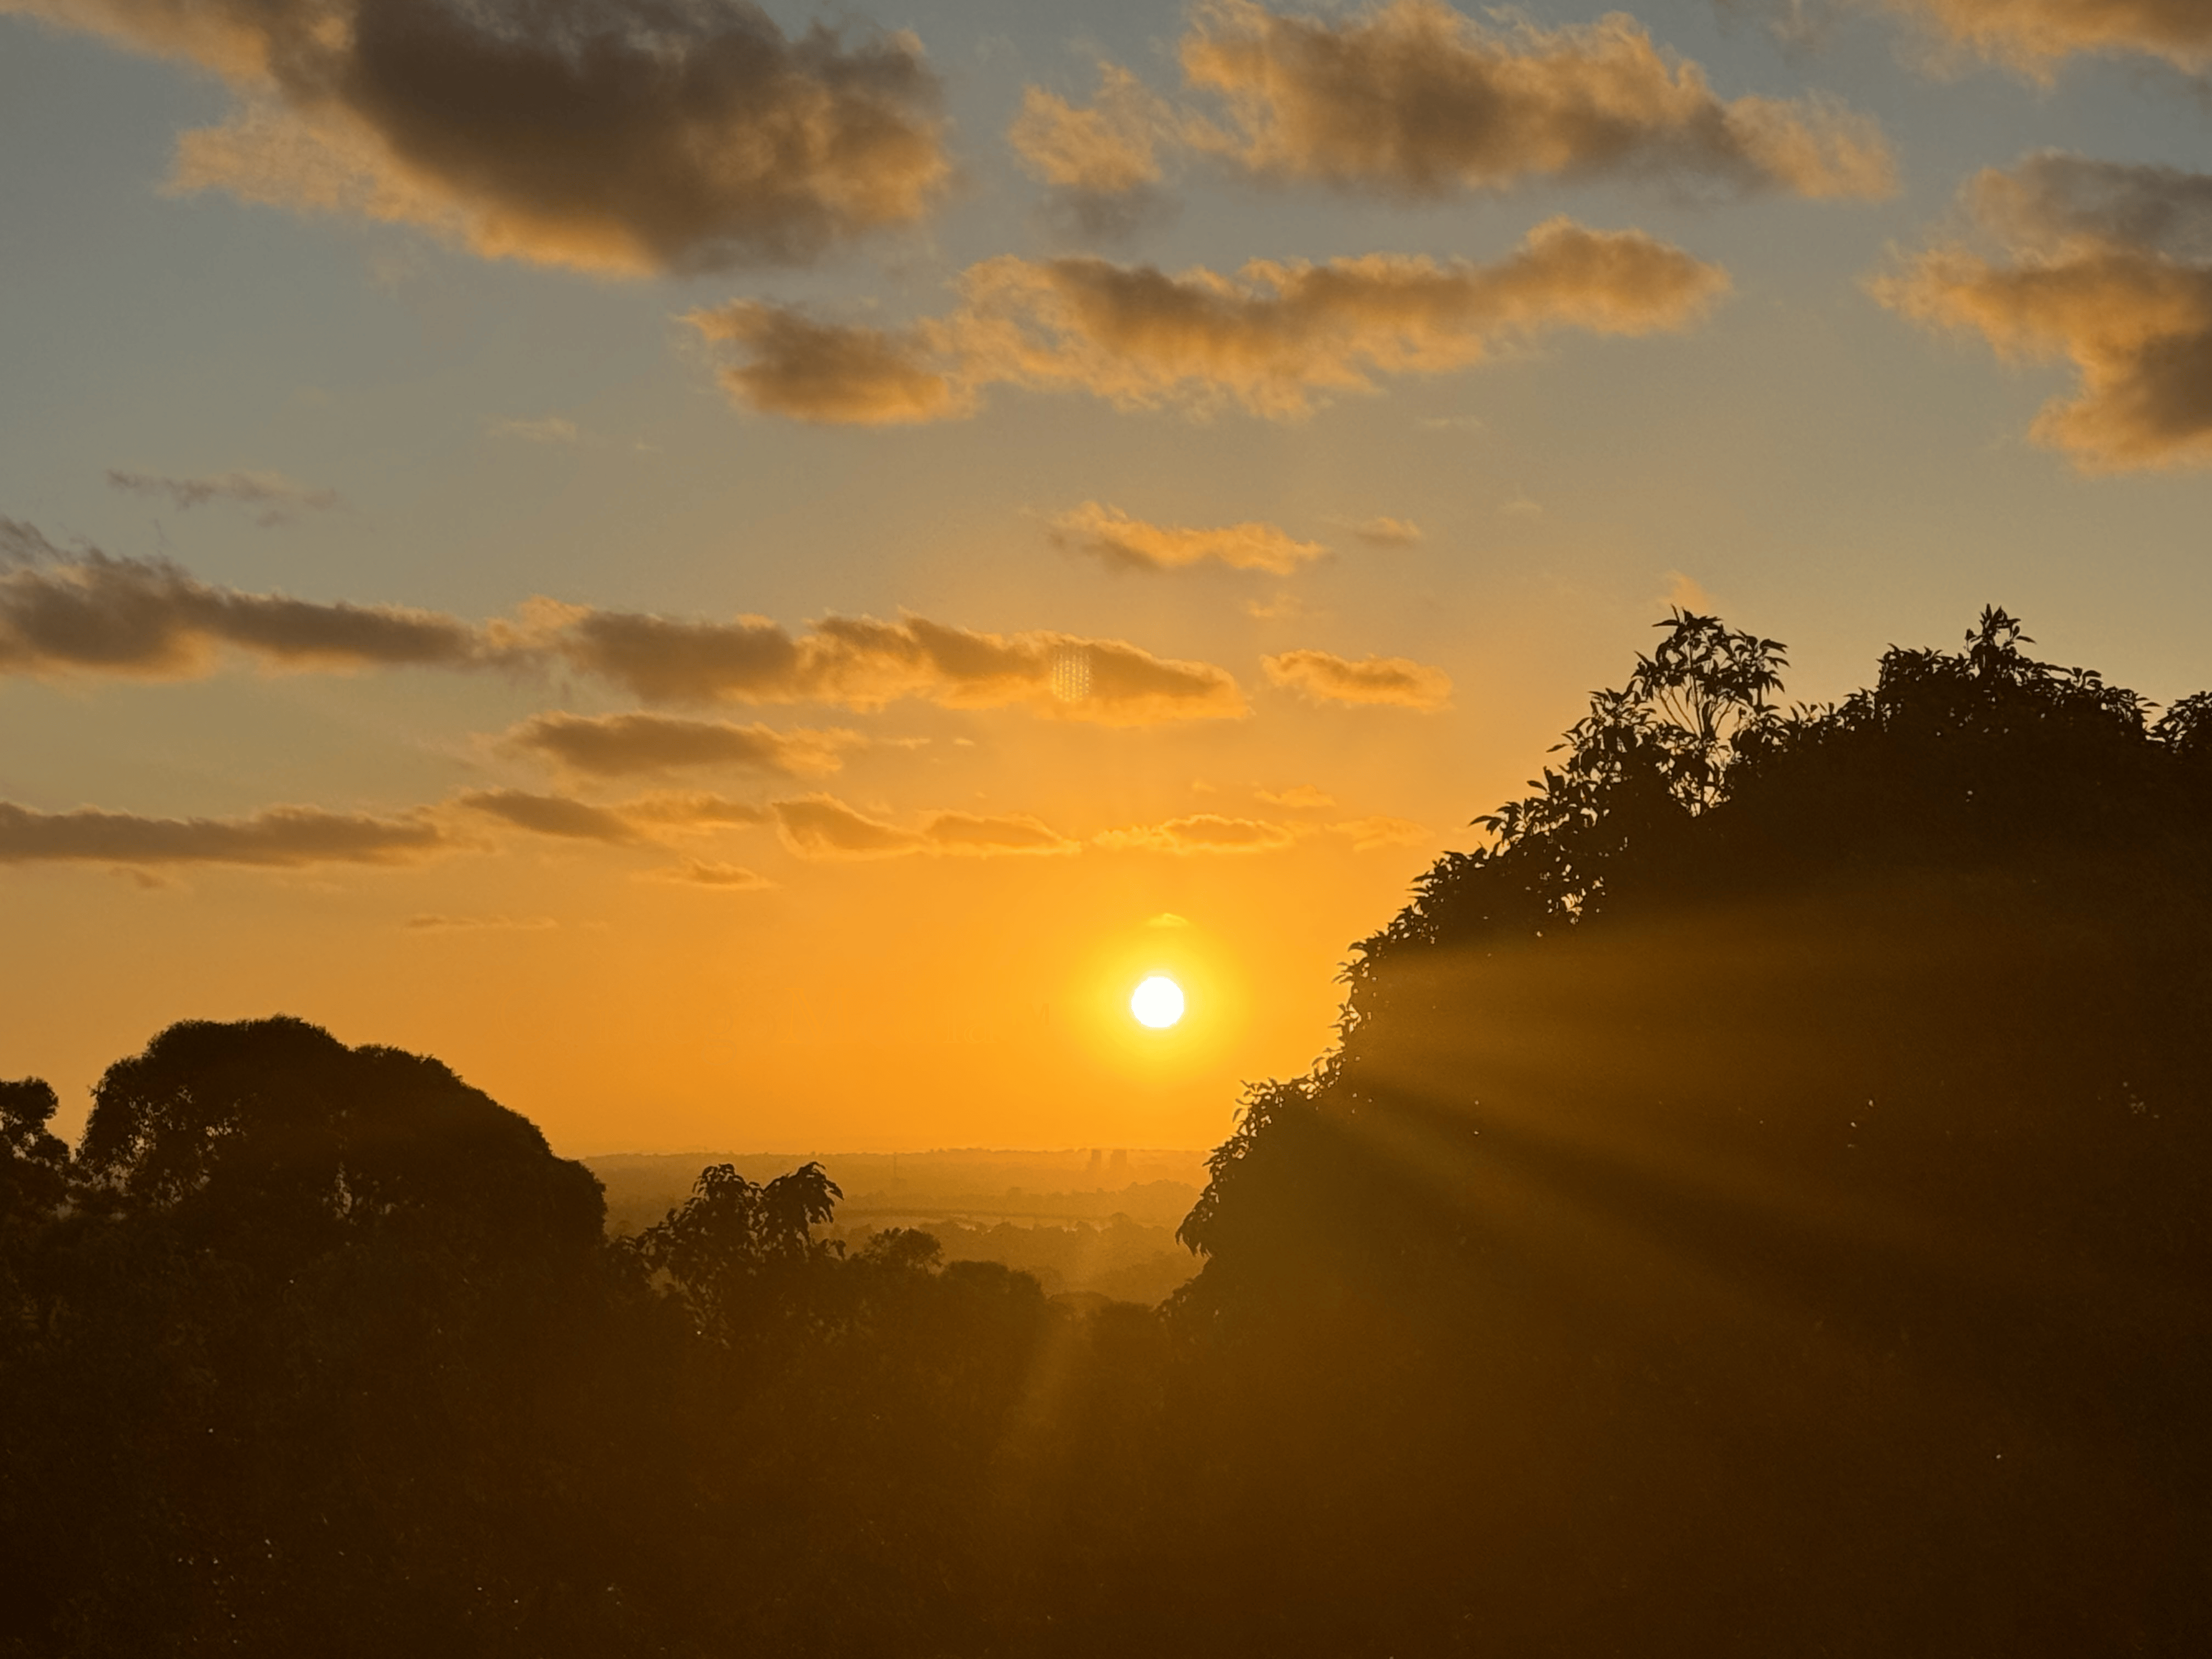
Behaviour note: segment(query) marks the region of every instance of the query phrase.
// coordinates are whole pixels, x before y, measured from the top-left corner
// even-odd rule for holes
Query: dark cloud
[[[1232,278],[1201,269],[1178,274],[1081,256],[1039,262],[1006,255],[969,268],[959,309],[896,334],[820,324],[751,301],[688,319],[704,331],[753,354],[724,373],[724,384],[739,401],[767,412],[798,413],[814,420],[874,420],[887,392],[912,376],[936,377],[946,389],[926,410],[908,400],[899,418],[960,418],[981,405],[973,393],[994,384],[1087,392],[1127,410],[1176,406],[1200,414],[1232,404],[1270,418],[1299,418],[1330,392],[1372,391],[1376,374],[1437,374],[1479,362],[1498,343],[1569,328],[1621,336],[1678,331],[1693,325],[1729,289],[1726,273],[1639,232],[1601,233],[1559,218],[1536,228],[1516,252],[1496,264],[1379,254],[1315,264],[1255,260]],[[802,408],[756,387],[807,386]],[[762,321],[768,315],[795,320],[792,331],[776,334]],[[878,356],[887,349],[896,358],[895,375]]]
[[[1231,676],[1211,665],[1162,659],[1127,643],[1042,632],[994,635],[909,617],[895,622],[829,617],[797,638],[763,618],[702,623],[616,612],[580,612],[556,636],[553,646],[573,666],[620,684],[647,702],[824,702],[865,709],[912,697],[960,708],[1022,706],[1058,716],[1116,726],[1239,715],[1246,707]],[[1079,655],[1086,671],[1080,696],[1054,683],[1054,664]]]
[[[613,271],[678,270],[805,260],[859,233],[921,217],[948,182],[938,83],[911,34],[865,33],[849,40],[819,23],[792,37],[750,0],[6,0],[11,9],[215,71],[240,95],[240,109],[226,125],[183,136],[173,182],[179,189],[223,188],[248,200],[421,224],[459,237],[480,253]]]
[[[858,733],[845,730],[778,732],[763,725],[740,726],[730,723],[635,713],[595,717],[555,714],[536,716],[507,732],[508,745],[552,759],[578,773],[610,777],[686,769],[729,767],[796,776],[821,775],[840,769],[845,752],[866,744]]]
[[[459,666],[481,660],[489,647],[477,630],[451,617],[396,607],[317,603],[206,585],[167,562],[112,558],[91,549],[62,554],[28,526],[0,518],[0,673],[91,672],[172,678],[205,673],[221,648],[235,650],[272,669],[328,669],[416,665]]]
[[[1486,28],[1436,0],[1399,0],[1342,18],[1277,15],[1249,0],[1201,0],[1180,52],[1186,80],[1225,100],[1234,131],[1193,137],[1256,174],[1431,198],[1462,189],[1500,189],[1532,176],[1652,175],[1741,190],[1773,188],[1813,198],[1881,198],[1895,188],[1889,149],[1874,121],[1826,100],[1719,99],[1697,67],[1657,48],[1640,23],[1617,13],[1589,25],[1547,29],[1522,17]]]
[[[160,818],[86,809],[52,814],[0,802],[0,862],[87,861],[123,865],[205,864],[291,867],[319,863],[398,864],[446,851],[451,844],[436,825],[417,816],[387,818],[335,813],[308,807],[276,806],[243,818]]]
[[[234,502],[252,509],[255,522],[265,528],[289,521],[301,510],[328,510],[339,502],[336,490],[302,484],[274,473],[236,471],[203,477],[179,477],[112,468],[105,475],[111,487],[162,499],[183,511],[214,501]]]
[[[2212,465],[2212,176],[2156,167],[2129,167],[2047,153],[2007,171],[1988,170],[1969,183],[1962,200],[1983,244],[1954,237],[1910,258],[1869,285],[1878,300],[1929,327],[1978,334],[2007,359],[2070,361],[2079,377],[2074,395],[2047,403],[2031,428],[2036,441],[2066,453],[2082,471],[2098,472]]]
[[[1316,649],[1298,649],[1266,657],[1262,665],[1273,684],[1297,690],[1313,701],[1400,707],[1427,713],[1447,707],[1452,684],[1443,671],[1402,658],[1370,656],[1356,661]]]
[[[869,710],[908,697],[963,709],[1021,706],[1053,717],[1121,726],[1243,715],[1247,707],[1233,678],[1214,665],[1158,658],[1128,642],[1037,631],[997,635],[908,617],[896,622],[830,616],[797,635],[764,617],[702,622],[532,600],[516,618],[477,626],[442,613],[248,593],[203,582],[167,562],[112,558],[93,548],[61,552],[30,526],[0,517],[0,674],[102,674],[176,678],[207,674],[227,649],[272,670],[325,670],[416,665],[458,668],[561,666],[611,683],[648,702],[820,703]],[[650,766],[746,763],[799,775],[834,769],[837,754],[861,740],[843,731],[792,732],[635,714],[600,719],[550,714],[527,723],[514,734],[524,745],[604,776]]]

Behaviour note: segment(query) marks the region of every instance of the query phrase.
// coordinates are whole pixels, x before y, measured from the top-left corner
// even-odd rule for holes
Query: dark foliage
[[[1163,1311],[1046,1299],[1031,1279],[892,1231],[850,1252],[821,1237],[842,1194],[817,1165],[757,1183],[719,1165],[658,1226],[606,1242],[597,1184],[529,1126],[429,1059],[343,1044],[297,1020],[173,1026],[105,1076],[75,1152],[50,1132],[54,1095],[34,1079],[0,1091],[0,1655],[950,1655],[2046,1656],[2201,1652],[2212,1635],[2212,696],[2153,713],[2135,694],[2034,659],[2015,621],[1990,611],[1957,652],[1890,651],[1874,687],[1828,708],[1778,707],[1781,647],[1680,612],[1622,690],[1599,693],[1528,796],[1485,818],[1489,846],[1443,859],[1351,965],[1340,1043],[1306,1077],[1255,1088],[1182,1234],[1206,1266]]]

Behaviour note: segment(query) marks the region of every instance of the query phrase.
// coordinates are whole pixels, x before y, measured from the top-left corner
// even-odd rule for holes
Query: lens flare
[[[1170,978],[1157,975],[1147,977],[1136,987],[1130,998],[1129,1008],[1135,1019],[1149,1028],[1158,1030],[1174,1026],[1182,1017],[1186,1008],[1183,990]]]

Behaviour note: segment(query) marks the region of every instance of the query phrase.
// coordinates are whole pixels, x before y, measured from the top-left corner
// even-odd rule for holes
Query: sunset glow
[[[0,185],[12,205],[0,366],[0,914],[27,950],[0,963],[6,1063],[54,1079],[72,1126],[101,1066],[173,1018],[298,1014],[344,1038],[439,1054],[574,1152],[720,1146],[1213,1145],[1249,1079],[1301,1073],[1333,1039],[1348,953],[1501,800],[1672,604],[1791,641],[1794,696],[1837,696],[1884,645],[1949,641],[1961,616],[2002,599],[2085,660],[2117,639],[2149,696],[2193,686],[2207,601],[2203,400],[2160,366],[2202,361],[2203,115],[2185,78],[2212,58],[2195,9],[1893,0],[1789,34],[1705,0],[1538,8],[1523,21],[1430,0],[1320,8],[1224,0],[849,9],[818,37],[805,9],[716,4],[631,29],[622,5],[579,11],[574,52],[507,12],[439,1],[385,42],[377,6],[0,0]],[[1157,969],[1206,1010],[1161,1044],[1130,1018],[1128,988]],[[630,94],[687,64],[682,100]]]

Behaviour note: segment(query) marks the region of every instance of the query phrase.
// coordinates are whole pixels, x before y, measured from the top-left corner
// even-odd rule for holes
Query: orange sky
[[[567,33],[502,30],[501,10],[336,0],[275,14],[238,0],[0,0],[0,1075],[46,1074],[76,1113],[99,1070],[177,1018],[301,1014],[346,1039],[430,1051],[544,1126],[562,1151],[1213,1144],[1248,1080],[1303,1071],[1330,1041],[1339,965],[1475,815],[1518,791],[1592,687],[1618,680],[1670,602],[1790,641],[1793,696],[1839,696],[1889,643],[1949,643],[1985,602],[2025,615],[2046,657],[2097,664],[2161,698],[2202,685],[2212,294],[2203,6],[2057,0],[1895,0],[1832,8],[1537,6],[1518,22],[1413,0],[1374,8],[932,1],[851,15],[729,0],[650,44],[627,8],[562,8]],[[1180,1027],[1146,1033],[1125,999],[1153,970],[1190,993]]]

